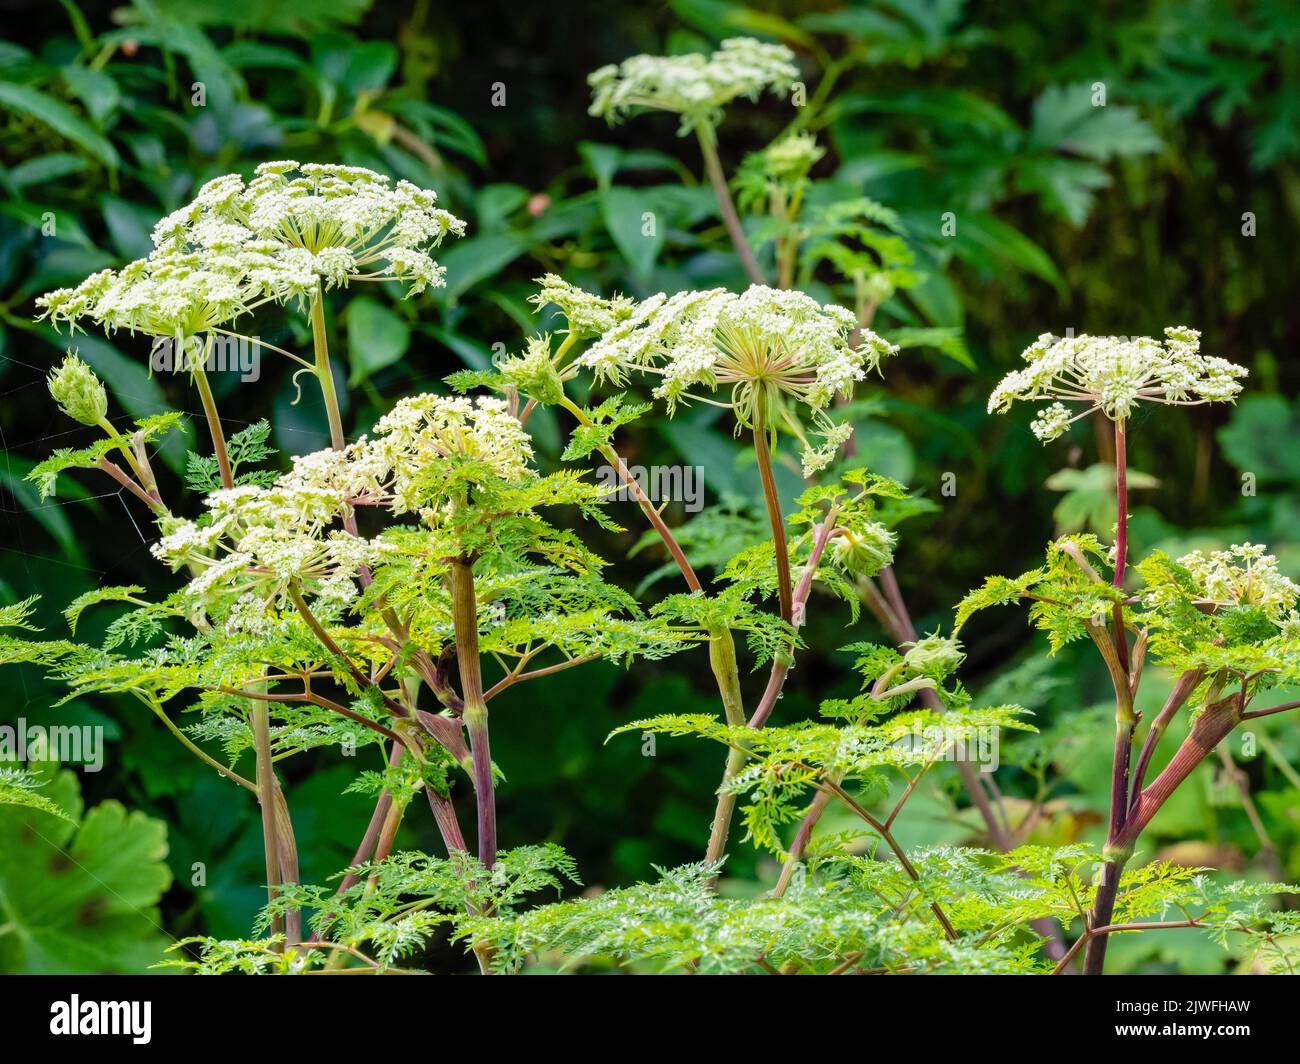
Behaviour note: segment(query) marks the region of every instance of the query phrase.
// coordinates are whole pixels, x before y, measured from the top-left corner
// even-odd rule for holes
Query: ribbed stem
[[[739,685],[739,671],[734,641],[729,629],[719,628],[712,631],[709,643],[710,664],[718,683],[727,723],[734,727],[743,727],[746,721]],[[720,787],[705,858],[706,863],[716,862],[725,855],[730,825],[737,801],[737,794],[722,791],[744,764],[746,755],[743,749],[732,749],[729,753]]]
[[[224,434],[212,391],[203,366],[203,359],[193,369],[193,374],[200,396],[212,441],[222,487],[228,489],[234,487],[233,474]],[[206,345],[204,357],[206,359]]]
[[[1111,922],[1117,892],[1125,860],[1109,861],[1102,866],[1100,882],[1089,919],[1089,928],[1108,926]],[[1085,951],[1083,975],[1099,975],[1103,973],[1105,956],[1109,935],[1101,935],[1089,938]]]
[[[698,139],[705,164],[706,172],[715,194],[725,226],[747,275],[754,284],[766,285],[766,279],[747,240],[728,187],[711,130],[702,126],[697,128]]]
[[[318,290],[312,301],[310,314],[315,360],[315,372],[322,394],[328,420],[332,447],[341,451],[346,445],[337,393],[334,384],[329,354],[322,293]]]
[[[276,784],[270,749],[268,704],[259,700],[249,700],[250,714],[256,753],[256,776],[264,839],[264,855],[267,880],[268,902],[273,903],[277,897],[280,880],[280,857],[276,808]],[[272,934],[284,934],[284,920],[278,916],[272,921]]]
[[[1093,909],[1089,919],[1089,927],[1101,927],[1110,924],[1122,871],[1132,849],[1121,843],[1129,810],[1130,772],[1137,719],[1134,711],[1128,640],[1123,620],[1123,607],[1117,602],[1112,606],[1112,632],[1113,650],[1108,650],[1103,634],[1094,638],[1106,661],[1112,679],[1116,700],[1116,727],[1112,760],[1109,825],[1106,851],[1111,857],[1103,866]],[[1117,516],[1113,586],[1118,589],[1123,587],[1126,571],[1128,510],[1126,436],[1124,420],[1114,421]],[[1109,935],[1091,937],[1086,947],[1083,970],[1085,975],[1102,975]]]
[[[776,486],[766,424],[760,407],[754,416],[753,431],[756,457],[767,511],[772,534],[778,578],[778,589],[781,617],[788,623],[793,623],[792,586],[788,545],[785,529],[785,522]]]
[[[1114,423],[1114,442],[1115,446],[1117,515],[1115,550],[1116,560],[1112,586],[1122,590],[1126,573],[1128,506],[1126,439],[1125,422],[1121,420]],[[1114,642],[1123,669],[1126,674],[1130,671],[1130,662],[1127,635],[1123,623],[1122,606],[1116,602],[1112,607],[1112,619]]]
[[[483,693],[477,631],[477,612],[472,564],[468,559],[460,558],[451,562],[451,586],[455,639],[462,698],[464,703],[463,717],[470,741],[477,813],[479,861],[488,869],[494,866],[497,848],[496,812],[488,727],[488,712]]]

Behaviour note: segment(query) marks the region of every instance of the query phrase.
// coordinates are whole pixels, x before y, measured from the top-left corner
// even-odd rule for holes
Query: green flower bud
[[[563,385],[552,357],[549,337],[535,337],[529,341],[527,352],[522,355],[503,360],[497,368],[506,382],[518,389],[520,393],[543,404],[553,405],[562,401],[564,397]]]
[[[68,416],[85,425],[94,426],[100,423],[106,415],[108,406],[105,388],[100,380],[87,364],[69,352],[61,366],[52,372],[47,381],[50,393],[63,412]]]
[[[918,674],[935,679],[942,679],[954,672],[961,664],[965,656],[957,639],[942,637],[936,634],[925,637],[914,642],[908,650],[904,658],[904,664]]]
[[[793,181],[802,180],[826,151],[816,143],[815,137],[805,133],[799,133],[777,140],[765,150],[765,161],[769,175],[778,180]]]
[[[882,272],[874,272],[866,278],[863,285],[863,293],[870,302],[880,304],[892,297],[895,291],[895,285],[889,276]]]
[[[831,553],[835,562],[851,574],[858,576],[874,576],[891,563],[895,536],[885,526],[877,522],[869,522],[857,530],[846,530],[836,536],[831,545]]]

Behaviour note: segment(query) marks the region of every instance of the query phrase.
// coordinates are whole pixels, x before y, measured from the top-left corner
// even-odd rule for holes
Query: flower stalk
[[[210,434],[222,486],[228,489],[234,487],[233,473],[225,437],[212,391],[204,366],[206,358],[207,344],[205,344],[204,357],[193,369],[194,380],[198,389]]]
[[[497,851],[497,833],[494,785],[488,727],[488,710],[483,690],[478,642],[478,623],[472,560],[462,557],[451,560],[450,579],[456,652],[464,706],[463,718],[470,742],[477,814],[479,862],[487,869],[494,867]]]
[[[321,390],[328,421],[331,443],[335,450],[342,450],[346,445],[338,397],[333,378],[324,313],[323,293],[318,289],[311,303],[310,319],[314,352],[314,372]]]
[[[717,150],[715,134],[711,127],[699,126],[696,131],[705,166],[706,174],[714,191],[725,226],[746,274],[753,284],[766,284],[766,278],[754,255],[746,237],[727,183]]]

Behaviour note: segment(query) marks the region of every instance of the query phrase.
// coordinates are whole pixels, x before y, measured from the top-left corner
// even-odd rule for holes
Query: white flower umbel
[[[211,492],[206,501],[210,514],[200,521],[169,519],[152,554],[177,569],[188,565],[196,574],[186,588],[190,599],[216,617],[232,611],[243,621],[262,616],[267,609],[286,607],[291,591],[296,587],[330,613],[349,605],[359,592],[358,576],[378,558],[379,544],[343,531],[356,505],[380,506],[395,514],[415,513],[436,524],[451,500],[436,496],[428,487],[428,472],[440,462],[483,462],[487,476],[514,481],[532,476],[530,438],[504,402],[493,398],[458,398],[423,394],[402,401],[376,424],[373,437],[364,437],[342,450],[327,449],[295,458],[293,469],[266,487],[247,485]]]
[[[1251,605],[1260,607],[1274,624],[1281,624],[1300,599],[1300,586],[1279,572],[1276,557],[1265,553],[1265,546],[1247,543],[1232,545],[1226,550],[1208,552],[1197,550],[1179,558],[1177,563],[1187,569],[1203,592],[1203,604],[1219,606]]]
[[[161,220],[154,229],[155,252],[120,269],[99,271],[75,287],[56,290],[36,300],[49,319],[75,327],[87,317],[110,332],[120,328],[178,340],[212,331],[266,302],[310,298],[319,290],[358,280],[396,280],[407,284],[408,294],[443,285],[443,270],[427,253],[448,235],[464,235],[465,223],[435,206],[437,194],[401,180],[394,187],[387,177],[362,168],[285,162],[263,164],[248,185],[237,175],[227,175],[204,184],[194,201]]]
[[[73,288],[55,289],[35,301],[55,326],[66,323],[75,331],[87,318],[109,333],[122,329],[155,337],[176,338],[179,347],[186,338],[216,330],[259,305],[257,286],[248,278],[254,264],[247,256],[219,257],[168,252],[132,262],[118,270],[101,270]]]
[[[216,617],[231,610],[250,631],[249,619],[264,616],[267,609],[286,607],[290,588],[299,588],[309,596],[326,598],[336,608],[350,603],[360,590],[356,580],[363,567],[373,563],[375,549],[370,542],[329,526],[344,512],[345,494],[336,484],[305,481],[296,469],[269,487],[245,486],[213,492],[206,501],[211,515],[200,522],[170,519],[152,553],[175,569],[188,565],[196,573],[185,589],[188,598]]]
[[[988,412],[1006,412],[1014,401],[1053,401],[1040,411],[1031,428],[1044,443],[1059,437],[1071,423],[1098,409],[1114,422],[1124,422],[1138,403],[1151,402],[1172,405],[1191,405],[1234,400],[1243,387],[1239,381],[1249,373],[1243,366],[1200,352],[1200,332],[1181,326],[1167,327],[1164,339],[1080,336],[1065,339],[1043,334],[1022,354],[1027,366],[1009,373],[990,394]],[[1079,405],[1073,412],[1064,404]]]
[[[680,115],[679,135],[695,134],[725,227],[751,283],[763,284],[766,277],[750,246],[732,199],[717,147],[717,127],[724,117],[724,108],[739,96],[756,100],[765,89],[783,95],[792,88],[799,73],[789,49],[748,38],[727,39],[710,57],[695,53],[676,56],[634,56],[617,65],[603,67],[588,76],[594,93],[590,114],[604,117],[612,124],[631,113],[658,110]]]
[[[278,300],[309,295],[319,285],[329,288],[357,280],[397,280],[406,283],[409,295],[444,284],[443,270],[428,254],[449,234],[460,237],[466,231],[464,222],[436,206],[437,194],[402,179],[394,185],[387,176],[359,167],[286,161],[261,164],[248,184],[233,174],[206,183],[192,203],[161,220],[154,229],[154,241],[160,252],[194,253],[239,261],[241,255],[255,254],[260,260],[248,275],[269,296]]]
[[[781,45],[768,44],[749,38],[725,39],[711,57],[696,53],[674,56],[639,55],[594,71],[587,79],[594,92],[590,113],[613,123],[639,110],[660,110],[680,114],[682,134],[719,124],[725,106],[741,96],[755,100],[766,90],[785,95],[799,76],[792,51]]]
[[[382,474],[394,513],[432,514],[438,500],[428,500],[419,485],[428,466],[442,461],[466,459],[485,464],[490,475],[503,480],[519,480],[532,474],[529,465],[532,454],[530,436],[503,400],[489,397],[452,397],[424,394],[402,400],[376,424],[373,438],[360,441],[353,449],[372,474]]]
[[[754,428],[757,423],[791,432],[806,444],[805,466],[809,474],[824,466],[850,435],[846,427],[832,423],[825,412],[836,395],[850,396],[856,384],[898,349],[869,330],[860,330],[856,346],[849,346],[858,324],[853,314],[840,306],[819,304],[803,293],[754,285],[739,295],[720,289],[652,297],[575,360],[575,364],[593,372],[597,378],[622,383],[630,372],[645,372],[661,379],[653,394],[667,401],[670,414],[680,405],[696,400],[733,409],[739,426]],[[821,449],[808,448],[806,434],[791,405],[803,405],[828,440]],[[728,393],[725,402],[715,397],[720,389]]]

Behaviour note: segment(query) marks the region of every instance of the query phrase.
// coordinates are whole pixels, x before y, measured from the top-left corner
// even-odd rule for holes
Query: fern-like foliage
[[[235,485],[269,486],[277,476],[276,471],[269,469],[250,470],[245,467],[267,461],[278,452],[268,444],[271,431],[270,423],[263,419],[233,434],[228,441],[228,456]],[[193,492],[204,495],[221,488],[218,464],[214,456],[188,452],[185,485]]]
[[[26,770],[0,765],[0,805],[17,806],[39,810],[68,821],[74,820],[65,810],[45,795],[38,793],[39,789],[49,782]]]
[[[70,470],[79,469],[83,470],[94,469],[108,456],[129,447],[129,441],[125,436],[103,437],[87,447],[78,449],[61,448],[31,469],[26,478],[35,483],[41,499],[52,497],[57,494],[57,482],[60,475]],[[132,435],[143,444],[154,443],[183,423],[184,415],[178,412],[169,412],[140,419],[135,422],[136,427]]]

